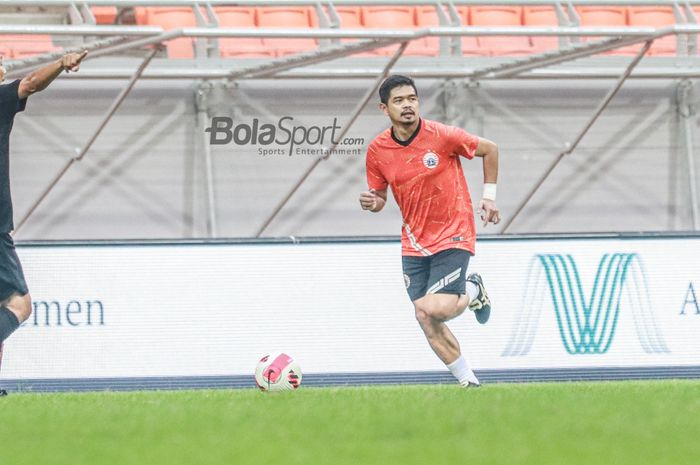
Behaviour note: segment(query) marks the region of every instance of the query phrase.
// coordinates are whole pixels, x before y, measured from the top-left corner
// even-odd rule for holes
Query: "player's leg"
[[[4,302],[0,304],[0,342],[2,342],[10,336],[22,323],[28,319],[31,314],[32,309],[31,302],[31,298],[29,294],[19,295],[15,294]]]
[[[0,342],[0,369],[1,371],[2,363],[3,349],[4,343],[2,342]],[[7,395],[7,391],[3,389],[0,389],[0,397],[6,396]]]
[[[1,234],[0,239],[0,343],[8,338],[31,314],[31,302],[21,264],[15,250],[13,240],[9,234]]]
[[[458,381],[465,387],[476,386],[480,384],[466,358],[462,355],[459,343],[444,321],[457,315],[457,303],[461,296],[456,295],[440,294],[431,294],[419,299],[414,302],[417,320],[426,337],[430,346],[434,352],[453,374]]]
[[[414,300],[416,317],[431,347],[436,354],[464,386],[480,385],[478,381],[465,358],[461,354],[459,343],[447,326],[445,322],[458,316],[465,310],[469,303],[469,297],[465,295],[465,277],[470,255],[467,251],[453,249],[441,252],[431,257],[430,266],[430,271],[425,295]]]
[[[4,342],[19,326],[23,322],[28,319],[31,314],[32,308],[31,301],[21,265],[16,253],[13,241],[9,234],[0,234],[0,359],[2,355],[2,347]]]
[[[486,323],[489,320],[491,311],[491,303],[483,283],[482,277],[478,273],[473,273],[468,276],[466,280],[466,291],[470,298],[469,301],[468,308],[473,311],[478,322],[482,324]]]

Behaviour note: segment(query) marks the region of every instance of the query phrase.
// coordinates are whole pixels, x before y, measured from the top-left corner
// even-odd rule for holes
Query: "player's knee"
[[[416,304],[416,319],[421,323],[429,323],[437,321],[444,321],[450,318],[450,316],[453,312],[453,305],[448,305],[438,302],[427,302],[425,303]]]
[[[21,324],[31,316],[32,310],[31,296],[28,294],[20,297],[13,298],[7,305],[10,310],[14,312]]]

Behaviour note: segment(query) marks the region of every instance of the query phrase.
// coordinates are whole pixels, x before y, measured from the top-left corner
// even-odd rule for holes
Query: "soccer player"
[[[459,156],[471,159],[475,156],[483,157],[484,188],[478,211],[484,225],[500,222],[500,215],[495,202],[498,167],[498,149],[495,143],[468,133],[462,129],[420,118],[419,101],[415,84],[411,78],[395,74],[387,78],[379,88],[380,108],[390,119],[392,126],[377,136],[368,147],[366,158],[366,173],[369,190],[361,194],[359,199],[362,209],[378,213],[385,205],[389,185],[403,216],[402,247],[402,263],[406,288],[415,309],[415,316],[432,349],[464,387],[478,387],[480,383],[461,351],[459,343],[445,323],[463,313],[468,307],[481,324],[489,319],[491,304],[479,274],[466,275],[469,260],[475,250],[475,220],[470,196]]]
[[[14,228],[9,175],[9,138],[15,115],[25,109],[28,96],[44,89],[63,71],[78,71],[80,63],[89,52],[84,51],[80,53],[68,53],[58,60],[31,73],[22,79],[0,86],[0,362],[1,362],[3,342],[18,328],[21,323],[28,319],[32,311],[31,300],[20,262],[16,253],[13,240],[10,234]],[[0,66],[0,82],[4,81],[5,69]]]

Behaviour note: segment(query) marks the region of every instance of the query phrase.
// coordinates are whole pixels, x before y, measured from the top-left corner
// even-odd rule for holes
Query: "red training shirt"
[[[401,211],[404,223],[402,230],[402,256],[427,256],[451,248],[464,249],[474,254],[476,235],[472,203],[459,158],[460,155],[473,159],[480,139],[459,128],[432,121],[421,119],[417,130],[409,140],[403,142],[394,138],[392,128],[383,131],[369,145],[366,158],[367,183],[371,189],[384,190],[389,186]]]

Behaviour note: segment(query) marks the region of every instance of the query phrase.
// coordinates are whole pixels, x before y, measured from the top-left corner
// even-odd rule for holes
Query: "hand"
[[[370,211],[375,209],[380,198],[376,193],[375,189],[371,189],[368,191],[362,192],[359,198],[360,204],[363,210],[370,210]]]
[[[479,209],[477,211],[480,215],[480,217],[483,222],[483,226],[487,226],[488,223],[498,224],[500,221],[500,213],[496,205],[495,201],[488,199],[482,199],[479,205]]]
[[[79,70],[80,64],[83,59],[87,56],[88,52],[89,51],[85,50],[80,53],[69,53],[65,55],[61,58],[61,65],[63,69],[67,72],[75,72]]]
[[[5,80],[6,70],[2,65],[1,62],[1,58],[0,60],[0,83],[1,83]]]

